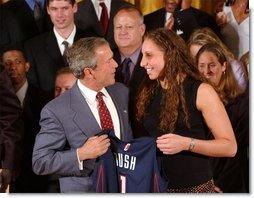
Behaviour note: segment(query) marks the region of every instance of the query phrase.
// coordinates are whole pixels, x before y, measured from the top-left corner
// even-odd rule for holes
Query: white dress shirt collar
[[[77,84],[79,88],[80,89],[82,94],[85,98],[88,103],[92,105],[95,104],[97,104],[96,96],[98,92],[91,89],[87,87],[83,84],[79,81],[81,80],[77,80]],[[106,98],[109,97],[110,97],[106,89],[104,87],[103,89],[99,91],[102,92]]]
[[[164,21],[166,21],[171,17],[172,13],[166,12],[166,20]]]
[[[77,85],[80,90],[82,95],[85,99],[87,103],[99,126],[101,126],[99,114],[98,109],[98,102],[96,98],[97,92],[87,87],[78,80],[77,81]],[[99,90],[104,94],[103,99],[109,111],[113,122],[115,134],[119,139],[121,139],[120,124],[120,122],[117,110],[113,101],[111,97],[105,88],[101,89],[103,90]]]
[[[121,58],[121,63],[125,60],[123,59],[130,58],[133,64],[136,65],[141,52],[141,46],[137,48],[133,54],[132,54],[128,57],[127,57],[123,54],[120,52]]]
[[[62,45],[63,41],[67,41],[69,43],[69,47],[73,44],[75,35],[76,33],[76,27],[74,24],[74,27],[71,33],[67,39],[64,39],[56,30],[54,26],[53,30],[57,40],[58,45],[62,55],[63,55],[64,50],[65,48],[63,44]]]
[[[96,14],[98,18],[98,20],[100,20],[101,12],[102,9],[100,5],[99,7],[100,0],[91,0],[94,6],[96,13]],[[108,14],[109,18],[110,16],[111,2],[111,0],[104,0],[104,2],[107,8]]]
[[[130,70],[131,76],[137,63],[141,52],[141,45],[140,47],[136,49],[136,51],[132,54],[130,55],[132,56],[127,57],[120,52],[121,58],[121,63],[123,63],[124,59],[129,58],[131,59]]]
[[[23,107],[24,103],[24,101],[28,87],[28,83],[27,80],[26,80],[22,87],[16,92],[16,94],[20,102],[22,107]]]

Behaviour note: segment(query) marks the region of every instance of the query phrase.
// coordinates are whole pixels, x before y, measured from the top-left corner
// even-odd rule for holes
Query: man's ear
[[[94,71],[90,68],[86,68],[88,67],[84,68],[83,72],[85,77],[90,78],[88,79],[93,79],[94,77],[93,78]]]
[[[142,24],[140,28],[141,28],[142,36],[145,34],[146,27],[145,24]]]
[[[73,12],[76,13],[78,9],[77,4],[76,2],[73,6]]]
[[[25,64],[25,71],[28,72],[30,68],[30,64],[31,63],[27,62]]]
[[[47,8],[47,12],[50,16],[49,8],[47,5],[46,10]]]

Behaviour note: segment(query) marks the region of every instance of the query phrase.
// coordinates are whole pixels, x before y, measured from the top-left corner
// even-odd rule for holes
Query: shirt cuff
[[[83,161],[80,161],[78,154],[78,150],[77,148],[76,153],[77,157],[79,166],[79,170],[83,170]]]

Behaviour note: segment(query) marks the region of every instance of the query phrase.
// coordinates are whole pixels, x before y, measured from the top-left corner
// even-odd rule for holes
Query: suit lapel
[[[166,12],[165,8],[163,8],[160,13],[160,15],[162,16],[158,17],[164,20],[159,20],[160,26],[158,27],[164,27],[164,25],[166,21]]]
[[[100,35],[101,36],[103,35],[103,31],[101,25],[100,27],[100,22],[97,16],[95,9],[91,0],[89,0],[85,3],[87,3],[87,6],[88,10],[87,10],[89,14],[86,16],[89,16],[89,20],[91,19],[94,21],[90,24],[98,24],[93,26],[95,28],[96,32],[98,32]]]
[[[124,121],[123,114],[124,113],[123,110],[125,108],[123,108],[121,100],[119,97],[119,93],[118,95],[112,88],[111,90],[111,85],[110,87],[106,87],[107,90],[116,108],[119,118],[120,125],[120,129],[121,139],[124,139],[124,124],[123,119]],[[127,109],[126,112],[127,114]]]
[[[143,70],[145,69],[141,67],[140,64],[142,57],[142,53],[140,52],[137,62],[134,68],[133,73],[131,77],[130,82],[131,84],[131,81],[135,81],[135,79],[143,78],[142,77],[143,75],[145,70]]]
[[[58,45],[57,40],[53,31],[53,30],[49,32],[46,38],[46,47],[45,45],[46,51],[51,58],[55,61],[57,67],[60,67],[64,65],[64,61],[59,48]]]
[[[76,33],[74,37],[74,42],[78,40],[83,37],[82,32],[83,34],[82,30],[80,30],[77,26],[76,29]]]
[[[115,3],[117,2],[111,1],[110,17],[109,20],[109,28],[107,28],[113,30],[113,20],[114,16],[117,12],[119,8],[119,5],[117,4]]]
[[[115,49],[114,52],[114,60],[118,63],[118,67],[116,69],[115,78],[116,82],[123,82],[121,70],[122,70],[121,63],[121,56],[118,49]]]
[[[71,97],[70,101],[71,109],[73,109],[74,112],[73,119],[74,122],[84,134],[88,137],[89,137],[93,136],[101,131],[101,129],[99,125],[93,115],[85,99],[81,93],[76,83],[71,90]]]

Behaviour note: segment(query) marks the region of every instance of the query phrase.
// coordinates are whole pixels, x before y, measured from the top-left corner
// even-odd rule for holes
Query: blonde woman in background
[[[205,44],[199,51],[196,57],[199,72],[208,80],[212,83],[224,105],[232,125],[235,135],[237,141],[238,149],[236,156],[232,158],[213,158],[212,163],[214,181],[218,192],[239,193],[244,193],[249,192],[249,159],[248,155],[249,141],[249,104],[248,89],[244,92],[239,86],[232,71],[232,69],[224,51],[218,44]]]
[[[214,43],[220,45],[224,52],[228,61],[230,62],[233,72],[237,81],[241,88],[245,89],[247,84],[247,77],[244,71],[243,66],[241,62],[237,60],[233,54],[220,39],[211,29],[207,28],[202,28],[194,31],[190,37],[188,41],[188,44],[191,56],[195,59],[195,57],[201,47],[206,44]]]

